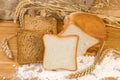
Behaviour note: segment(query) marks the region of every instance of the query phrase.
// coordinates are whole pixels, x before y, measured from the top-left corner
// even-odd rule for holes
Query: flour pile
[[[72,80],[101,80],[106,77],[113,77],[117,79],[118,80],[120,80],[120,58],[115,58],[112,53],[111,53],[107,55],[106,58],[105,57],[103,61],[100,65],[96,65],[96,67],[94,71],[93,71],[89,74],[85,76],[81,77],[77,79],[70,79]],[[28,79],[28,80],[33,78],[37,78],[34,80],[38,79],[39,80],[69,80],[69,79],[65,79],[65,75],[66,76],[72,72],[66,71],[48,71],[44,70],[42,66],[39,64],[31,64],[29,65],[24,65],[18,68],[17,77],[21,78],[19,79],[21,80]],[[79,57],[78,58],[78,71],[82,70],[82,69],[86,68],[91,65],[94,61],[94,58],[96,57],[85,56],[81,56]]]

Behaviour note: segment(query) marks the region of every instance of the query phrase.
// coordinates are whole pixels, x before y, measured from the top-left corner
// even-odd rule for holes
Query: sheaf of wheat
[[[84,5],[78,4],[73,4],[64,0],[50,0],[46,2],[48,3],[42,3],[39,1],[26,0],[22,0],[18,5],[16,8],[16,10],[14,16],[14,21],[15,23],[18,19],[19,21],[21,26],[23,26],[24,22],[23,20],[24,16],[24,15],[28,9],[29,7],[29,11],[32,7],[39,7],[38,11],[39,10],[42,14],[43,9],[45,14],[47,14],[44,16],[48,16],[52,14],[50,13],[54,13],[56,14],[61,18],[62,18],[63,20],[64,16],[71,14],[70,13],[79,11],[84,12],[88,12],[94,14],[98,16],[104,20],[106,24],[106,26],[109,26],[115,28],[120,28],[120,19],[119,17],[109,16],[98,13],[94,13],[95,11],[94,12],[90,9]],[[98,3],[96,3],[90,8],[94,7],[97,8],[95,9],[99,11],[97,12],[101,12],[103,11],[98,9],[101,8],[105,6],[110,7],[108,6],[115,5],[115,4],[110,3],[110,0],[98,0]],[[120,8],[120,6],[117,4],[116,5]],[[119,0],[115,0],[116,2],[117,3],[118,1]],[[62,6],[60,5],[64,5],[63,4],[67,6]],[[40,15],[42,16],[41,13]]]
[[[62,17],[60,16],[65,16],[69,13],[79,11],[81,11],[81,8],[85,8],[87,11],[87,7],[86,9],[85,6],[78,4],[77,5],[75,4],[73,5],[67,2],[68,1],[61,0],[55,1],[57,0],[52,0],[46,3],[42,3],[39,1],[32,1],[28,0],[24,0],[20,2],[16,8],[16,10],[14,16],[14,22],[15,22],[19,19],[21,26],[23,23],[23,17],[28,8],[30,9],[31,6],[35,7],[39,7],[39,11],[42,12],[44,9],[46,14],[45,16],[47,16],[51,14],[51,13],[55,13],[59,16]],[[70,5],[75,6],[73,8],[71,7],[72,8],[60,6],[62,4],[67,5],[72,6]]]

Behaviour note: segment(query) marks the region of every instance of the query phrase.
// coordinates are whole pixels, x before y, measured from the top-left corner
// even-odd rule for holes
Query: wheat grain
[[[12,52],[9,47],[8,44],[9,39],[13,38],[13,37],[17,35],[15,34],[11,36],[10,36],[7,38],[3,40],[2,40],[1,44],[1,48],[2,50],[9,59],[14,59]]]
[[[13,59],[13,56],[11,51],[8,46],[8,41],[9,40],[5,39],[1,42],[1,48],[4,53],[5,53],[8,58]]]
[[[88,68],[83,70],[79,72],[74,73],[67,76],[66,77],[66,78],[71,79],[81,77],[88,74],[89,73],[95,69],[95,64],[92,65],[88,67]]]

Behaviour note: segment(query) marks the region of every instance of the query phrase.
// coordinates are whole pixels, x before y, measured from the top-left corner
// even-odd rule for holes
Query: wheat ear
[[[19,16],[19,14],[21,10],[21,9],[30,4],[31,4],[33,3],[29,0],[24,0],[20,2],[16,8],[13,18],[14,20],[14,22],[16,22]]]
[[[13,37],[17,35],[15,34],[5,39],[1,42],[1,48],[2,50],[9,59],[14,59],[12,52],[9,47],[8,44],[9,39],[13,38]]]
[[[114,49],[105,49],[107,50],[103,51],[102,56],[101,54],[100,59],[98,63],[98,64],[102,64],[101,63],[108,54],[113,52],[119,55],[120,55],[120,51],[118,51]]]
[[[103,49],[105,43],[104,40],[101,46],[98,51],[93,64],[87,68],[79,72],[74,73],[72,74],[68,74],[70,75],[66,76],[66,78],[71,79],[80,77],[88,74],[95,69],[95,67],[97,63],[98,62]]]
[[[106,25],[114,28],[120,28],[120,24],[119,21],[120,23],[120,18],[119,17],[109,16],[102,15],[98,14],[94,14],[101,18],[105,21],[109,23],[104,24]]]
[[[89,73],[95,69],[95,64],[94,64],[90,66],[86,69],[82,70],[82,71],[71,74],[70,74],[65,78],[70,79],[81,77]]]
[[[23,27],[24,25],[24,15],[28,9],[27,8],[23,8],[20,12],[19,17],[20,26]]]

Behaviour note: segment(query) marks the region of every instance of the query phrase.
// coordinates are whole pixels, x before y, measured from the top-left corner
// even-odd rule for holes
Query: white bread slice
[[[69,15],[65,17],[64,22],[64,30],[59,33],[59,35],[64,36],[74,34],[74,35],[78,35],[80,38],[78,45],[78,52],[77,50],[78,56],[85,54],[88,49],[94,45],[98,43],[100,43],[107,38],[105,24],[103,21],[103,20],[96,16],[91,14],[78,12],[73,12],[75,13],[72,13]]]
[[[64,28],[64,32],[63,30],[59,35],[63,36],[70,35],[78,35],[80,38],[78,44],[77,55],[79,56],[84,54],[87,50],[87,49],[96,44],[100,41],[99,40],[87,34],[82,30],[75,25],[74,24],[70,24],[65,30]]]
[[[105,24],[102,19],[95,15],[88,13],[75,12],[73,13],[72,13],[69,15],[65,17],[64,22],[64,26],[63,27],[65,28],[71,24],[73,24],[80,28],[82,30],[89,35],[100,40],[101,41],[106,40],[107,36],[107,32],[106,29]]]
[[[68,36],[64,36],[64,37],[53,35],[48,34],[44,35],[43,39],[45,47],[44,57],[43,62],[43,67],[48,70],[56,70],[60,69],[73,71],[77,70],[77,48],[78,40],[78,36],[74,35]]]

